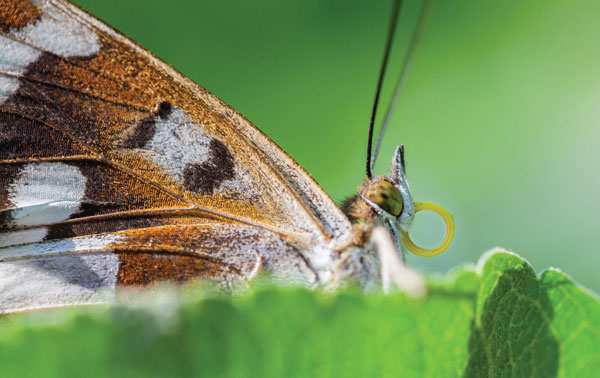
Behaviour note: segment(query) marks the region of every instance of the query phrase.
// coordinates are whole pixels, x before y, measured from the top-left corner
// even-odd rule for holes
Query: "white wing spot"
[[[35,309],[65,305],[72,305],[80,303],[101,303],[106,302],[114,298],[114,291],[119,264],[119,257],[111,253],[102,254],[50,256],[32,260],[22,260],[0,263],[0,313]]]
[[[40,51],[9,38],[0,35],[0,47],[2,52],[0,55],[0,104],[5,101],[18,90],[19,84],[18,76],[24,73],[28,65],[34,62],[41,55]],[[18,77],[6,76],[8,75],[14,75]]]
[[[210,144],[214,137],[203,130],[201,125],[192,120],[183,109],[174,106],[167,118],[156,117],[154,135],[150,141],[142,148],[135,148],[135,152],[147,157],[156,164],[164,168],[166,172],[182,185],[185,181],[184,172],[186,168],[194,164],[201,164],[209,160],[211,153]],[[226,180],[220,184],[219,192],[234,192],[240,195],[251,197],[254,193],[252,186],[247,184],[253,180],[235,164],[233,178]]]
[[[65,220],[78,211],[81,201],[85,194],[86,178],[76,167],[62,163],[47,162],[49,163],[34,163],[25,165],[18,178],[13,181],[8,190],[8,198],[15,208],[12,212],[10,226],[17,227],[42,225]]]
[[[208,135],[204,133],[200,126],[192,121],[182,109],[173,106],[173,109],[166,119],[157,118],[155,122],[155,132],[153,137],[146,145],[143,149],[136,149],[137,152],[147,156],[158,165],[164,167],[178,182],[183,183],[183,170],[190,164],[205,162],[209,157],[209,144],[212,138]]]
[[[71,19],[68,14],[58,11],[51,7],[45,7],[45,1],[34,1],[34,4],[41,8],[44,12],[41,18],[32,24],[26,26],[14,32],[15,36],[22,39],[43,50],[65,57],[87,57],[92,56],[98,53],[100,49],[99,37],[93,30]]]

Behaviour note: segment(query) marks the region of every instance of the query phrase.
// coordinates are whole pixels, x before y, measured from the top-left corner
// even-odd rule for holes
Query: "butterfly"
[[[433,204],[413,202],[406,181],[403,148],[396,148],[390,176],[368,176],[356,195],[340,209],[306,171],[249,121],[205,89],[196,84],[123,35],[66,0],[3,0],[0,6],[0,313],[110,301],[118,287],[149,285],[161,281],[183,282],[200,278],[214,280],[227,286],[250,281],[262,271],[269,271],[274,280],[332,288],[349,279],[368,287],[413,273],[400,262],[402,244],[421,255],[435,255],[449,245],[453,230],[451,216]],[[444,244],[435,250],[422,250],[411,242],[407,232],[416,211],[433,208],[445,217],[448,225]]]

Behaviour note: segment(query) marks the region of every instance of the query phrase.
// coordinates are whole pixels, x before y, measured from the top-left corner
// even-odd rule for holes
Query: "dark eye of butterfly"
[[[365,188],[364,194],[368,199],[376,204],[390,214],[397,217],[401,214],[403,207],[402,197],[397,188],[387,181],[381,180],[370,182],[370,184]]]

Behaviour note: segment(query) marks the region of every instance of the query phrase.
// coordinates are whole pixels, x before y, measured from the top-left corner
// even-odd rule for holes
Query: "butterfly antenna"
[[[370,122],[369,128],[367,152],[366,171],[367,176],[370,180],[373,175],[373,165],[371,161],[374,129],[374,123],[375,119],[382,86],[389,57],[397,23],[399,16],[402,0],[395,0],[394,2],[389,30],[388,31],[386,45],[383,59],[379,75],[377,86]]]
[[[419,46],[425,33],[427,26],[432,15],[436,0],[425,0],[422,6],[418,21],[412,36],[411,40],[396,86],[393,98],[388,107],[384,121],[380,129],[374,150],[369,160],[370,164],[369,170],[372,172],[376,161],[383,137],[396,107],[413,63]]]

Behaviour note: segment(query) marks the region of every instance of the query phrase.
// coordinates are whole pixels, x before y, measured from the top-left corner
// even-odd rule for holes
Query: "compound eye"
[[[403,204],[402,197],[398,189],[388,182],[383,180],[380,180],[369,183],[363,194],[365,197],[376,204],[391,215],[398,217],[401,213],[403,209]]]

